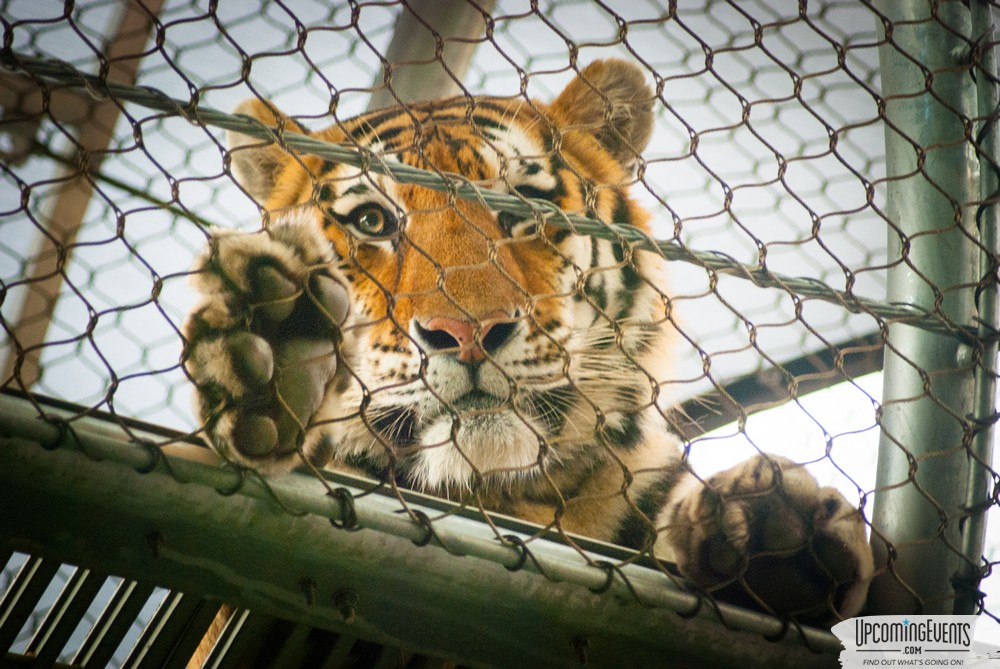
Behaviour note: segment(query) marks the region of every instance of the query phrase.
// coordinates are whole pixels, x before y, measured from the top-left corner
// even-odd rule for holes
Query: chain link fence
[[[70,404],[68,423],[99,414],[128,439],[144,426],[161,427],[154,449],[202,434],[183,360],[182,322],[197,300],[190,287],[191,264],[207,242],[209,228],[259,230],[260,208],[233,180],[221,128],[237,129],[267,139],[273,131],[221,112],[249,97],[265,98],[314,129],[388,103],[445,71],[443,93],[552,100],[587,62],[615,56],[639,64],[656,90],[655,129],[631,193],[653,214],[651,238],[568,211],[549,218],[581,234],[630,239],[669,258],[671,320],[680,334],[669,378],[657,378],[658,390],[680,408],[671,418],[684,440],[684,456],[705,476],[762,450],[800,462],[862,509],[876,551],[875,609],[943,611],[954,604],[996,620],[991,604],[998,542],[983,520],[996,505],[998,476],[992,465],[996,327],[995,171],[996,74],[992,64],[994,2],[933,2],[911,14],[890,3],[826,0],[815,2],[538,2],[454,3],[476,23],[459,35],[407,2],[306,2],[214,3],[156,0],[51,4],[3,0],[0,11],[4,34],[0,131],[0,316],[3,389],[36,401],[47,396]],[[943,584],[906,582],[939,576],[905,571],[929,538],[900,531],[878,504],[902,489],[917,495],[904,503],[923,508],[946,571]],[[527,214],[525,201],[394,166],[390,176],[486,200],[494,209]],[[915,413],[949,424],[954,443],[917,446],[920,435],[898,428]],[[907,45],[907,30],[948,37],[947,66],[923,62]],[[352,149],[287,137],[285,145],[377,170],[379,163]],[[943,118],[915,134],[900,109],[919,96],[931,97]],[[413,31],[431,31],[430,55],[394,53],[401,29]],[[957,190],[934,169],[960,152],[969,176]],[[914,230],[906,200],[944,212],[945,219]],[[921,264],[925,247],[939,249],[930,264],[975,264],[959,278]],[[914,273],[925,295],[916,299],[900,287],[900,270]],[[951,362],[925,368],[921,351],[936,347]],[[941,205],[901,190],[916,179]],[[933,477],[962,494],[941,499]],[[610,560],[611,575],[634,558]],[[882,384],[881,367],[898,370]],[[436,524],[414,516],[432,534]]]

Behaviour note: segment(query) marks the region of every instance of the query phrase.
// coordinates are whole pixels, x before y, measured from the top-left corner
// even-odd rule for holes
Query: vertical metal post
[[[969,74],[970,17],[968,8],[955,0],[877,0],[874,4],[889,23],[878,26],[881,39],[879,51],[885,115],[890,259],[888,301],[912,304],[936,312],[961,325],[973,322],[978,262],[974,205],[979,200],[978,170],[972,154],[968,129],[975,114],[975,86]],[[971,349],[954,339],[896,323],[888,326],[877,482],[872,522],[876,567],[882,570],[873,584],[868,606],[872,613],[951,613],[956,599],[952,580],[962,561],[960,527],[969,473],[968,459],[972,431],[966,417],[973,413],[974,379]]]
[[[489,15],[495,0],[409,0],[404,2],[385,56],[386,65],[373,85],[374,91],[368,105],[369,111],[403,102],[413,102],[454,96],[461,92],[461,83],[481,36],[487,28],[484,14]]]
[[[974,0],[972,4],[972,36],[977,46],[973,53],[973,65],[977,67],[976,76],[978,109],[981,122],[976,134],[976,148],[979,154],[980,174],[980,205],[977,217],[980,245],[979,275],[982,281],[977,297],[980,343],[977,354],[974,418],[976,431],[973,439],[966,504],[968,515],[962,529],[962,553],[964,557],[956,584],[958,597],[955,604],[955,614],[973,614],[980,608],[979,584],[983,575],[983,553],[988,509],[991,499],[990,483],[996,420],[998,343],[993,336],[1000,327],[1000,297],[998,293],[998,261],[1000,257],[1000,205],[1000,129],[997,116],[1000,111],[1000,90],[998,86],[996,57],[993,45],[994,29],[990,5],[986,0]]]

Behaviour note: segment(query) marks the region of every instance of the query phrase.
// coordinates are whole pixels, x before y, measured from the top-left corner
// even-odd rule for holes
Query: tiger
[[[688,465],[682,441],[671,428],[671,401],[662,390],[674,367],[678,335],[665,257],[616,235],[587,236],[557,222],[557,210],[650,233],[652,216],[632,195],[653,130],[656,97],[639,65],[612,58],[587,64],[549,103],[519,96],[465,96],[373,110],[315,132],[265,99],[246,100],[234,111],[275,129],[358,149],[387,168],[379,171],[283,148],[283,144],[228,130],[226,164],[239,186],[260,206],[264,222],[255,231],[213,230],[192,274],[199,300],[184,324],[185,368],[194,385],[198,418],[208,440],[225,459],[271,476],[303,466],[344,471],[516,517],[567,535],[584,536],[644,551],[674,566],[689,584],[705,593],[735,592],[767,612],[829,622],[854,616],[864,604],[874,567],[863,514],[834,489],[821,486],[799,463],[764,453],[714,475],[701,477]],[[537,204],[535,216],[494,210],[481,198],[458,198],[453,191],[392,179],[392,165],[417,168]]]

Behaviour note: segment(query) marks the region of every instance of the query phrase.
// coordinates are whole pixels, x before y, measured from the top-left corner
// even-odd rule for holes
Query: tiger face
[[[643,409],[651,406],[655,381],[665,356],[668,317],[657,258],[621,244],[573,234],[536,216],[523,219],[425,187],[398,183],[390,177],[309,156],[295,157],[241,136],[233,136],[232,156],[238,177],[271,215],[307,218],[329,239],[350,292],[351,316],[343,328],[342,361],[350,371],[337,389],[337,398],[314,422],[327,425],[336,460],[372,474],[389,471],[408,486],[451,495],[474,488],[549,487],[568,469],[572,478],[638,443]],[[369,113],[316,134],[325,141],[362,146],[386,161],[462,177],[478,187],[551,202],[564,211],[645,228],[647,215],[627,194],[635,163],[651,132],[652,93],[634,66],[607,60],[586,68],[550,106],[518,99],[462,98]],[[304,129],[256,99],[238,110],[269,123]]]
[[[239,134],[230,136],[232,166],[240,184],[266,211],[263,231],[214,231],[191,276],[201,297],[185,324],[185,367],[195,385],[199,417],[211,442],[225,457],[265,472],[284,472],[301,463],[353,470],[382,480],[464,501],[570,532],[652,551],[705,589],[725,588],[737,582],[758,606],[813,617],[848,617],[861,608],[874,567],[862,516],[838,491],[822,487],[795,461],[761,455],[705,479],[691,472],[667,423],[667,401],[660,390],[670,378],[669,348],[673,324],[661,257],[621,243],[575,234],[542,215],[521,218],[493,210],[482,199],[462,200],[440,191],[280,148]],[[646,229],[648,217],[627,193],[639,154],[650,136],[653,97],[639,69],[619,60],[588,65],[551,104],[489,97],[464,98],[376,111],[316,133],[322,140],[361,147],[387,166],[408,165],[466,180],[481,188],[549,202],[565,212]],[[303,127],[268,104],[253,100],[238,109],[274,127],[306,132]]]

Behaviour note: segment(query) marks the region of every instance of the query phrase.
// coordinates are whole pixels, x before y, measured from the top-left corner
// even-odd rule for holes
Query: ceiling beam
[[[481,43],[487,28],[487,19],[495,0],[407,0],[398,18],[392,39],[386,50],[380,74],[373,83],[373,93],[367,109],[373,110],[402,103],[416,102],[454,96],[463,93],[462,82],[477,46]]]

